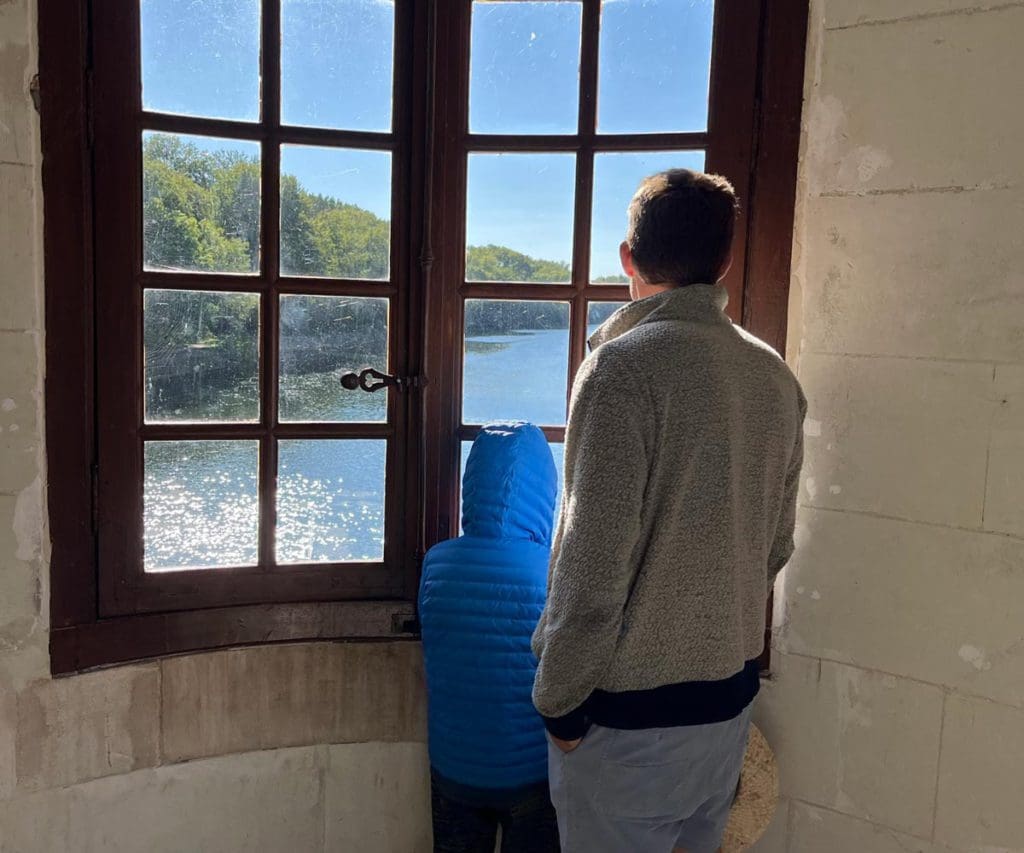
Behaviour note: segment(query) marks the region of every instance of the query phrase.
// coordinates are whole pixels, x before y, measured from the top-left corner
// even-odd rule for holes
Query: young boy
[[[644,180],[629,208],[629,232],[620,252],[634,302],[617,312],[592,338],[594,350],[575,379],[566,438],[565,494],[554,546],[549,600],[534,640],[540,660],[534,696],[552,737],[551,790],[558,813],[564,853],[669,853],[674,849],[710,853],[718,848],[733,800],[749,731],[750,705],[759,689],[758,660],[763,648],[767,594],[792,552],[805,401],[795,378],[777,353],[729,321],[722,279],[729,267],[737,202],[732,187],[721,177],[675,169]]]
[[[443,853],[493,853],[500,825],[503,853],[558,853],[557,821],[550,801],[547,777],[547,747],[544,725],[530,700],[536,665],[529,640],[544,605],[557,484],[554,462],[544,434],[532,425],[517,423],[486,426],[473,444],[463,482],[463,536],[435,546],[425,557],[419,603],[429,702],[429,744],[432,770],[434,849]]]

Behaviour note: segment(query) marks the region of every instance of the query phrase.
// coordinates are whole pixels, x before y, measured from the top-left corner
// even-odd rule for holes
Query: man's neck
[[[636,302],[654,295],[674,289],[674,285],[666,284],[650,284],[639,277],[634,277],[630,283],[630,292],[631,300]]]

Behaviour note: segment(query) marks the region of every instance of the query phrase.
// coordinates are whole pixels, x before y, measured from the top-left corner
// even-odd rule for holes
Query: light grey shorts
[[[732,721],[707,725],[631,731],[593,726],[578,748],[566,755],[554,746],[549,746],[549,772],[552,801],[557,811],[563,853],[668,853],[678,847],[693,853],[714,853],[720,845],[738,783],[749,734],[751,708]]]

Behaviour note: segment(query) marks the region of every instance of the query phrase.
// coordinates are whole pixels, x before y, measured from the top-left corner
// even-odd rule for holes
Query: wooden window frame
[[[402,520],[407,550],[402,577],[381,588],[330,590],[310,573],[297,572],[288,587],[246,589],[234,600],[226,586],[215,607],[183,587],[178,607],[159,596],[131,615],[105,615],[118,609],[118,597],[102,589],[96,533],[97,359],[95,220],[105,202],[94,189],[110,162],[96,163],[93,120],[97,114],[90,16],[110,0],[82,0],[64,5],[42,4],[39,15],[46,289],[46,408],[49,512],[51,535],[51,669],[56,674],[171,654],[245,644],[321,639],[415,638],[416,560],[426,547],[453,534],[457,524],[459,447],[477,428],[461,423],[461,361],[463,301],[468,298],[560,299],[571,303],[570,377],[584,357],[587,302],[624,299],[625,287],[587,282],[593,152],[706,148],[708,171],[722,170],[736,183],[745,210],[738,229],[737,264],[727,281],[733,318],[783,352],[785,340],[808,0],[718,0],[715,31],[732,33],[731,42],[716,38],[708,134],[597,135],[594,131],[599,0],[583,0],[581,133],[562,137],[471,136],[467,133],[469,4],[436,0],[397,0],[396,79],[415,81],[402,117],[395,113],[396,144],[409,150],[393,160],[393,188],[408,204],[394,207],[423,214],[392,219],[403,246],[393,251],[393,283],[409,277],[408,305],[399,304],[407,363],[391,366],[430,381],[406,414],[407,436],[394,442],[409,450],[399,469],[410,502]],[[576,210],[572,283],[563,285],[464,282],[465,161],[468,150],[578,151]],[[278,193],[273,119],[270,133],[262,131],[264,193]],[[264,223],[264,264],[276,268],[276,228]],[[371,134],[329,134],[334,145],[343,137],[382,146]],[[264,59],[264,85],[276,87],[277,65]],[[188,133],[217,123],[183,119],[177,128]],[[264,34],[279,23],[271,2],[264,11]],[[309,131],[301,141],[326,142],[323,132]],[[351,283],[354,292],[364,287],[378,295],[382,286]],[[549,439],[562,440],[564,428],[548,428]],[[264,294],[264,325],[274,319]],[[119,83],[111,78],[101,91],[113,92]],[[263,363],[277,355],[264,345]],[[300,292],[318,292],[304,281]]]
[[[97,356],[105,377],[97,383],[97,407],[102,414],[97,427],[98,480],[99,610],[101,618],[227,606],[322,601],[408,599],[415,591],[415,549],[405,547],[415,528],[403,523],[415,518],[414,497],[398,479],[409,466],[406,456],[409,394],[388,392],[388,421],[380,424],[279,422],[279,298],[292,294],[388,298],[390,370],[408,377],[406,333],[409,322],[409,209],[401,189],[408,186],[411,149],[413,5],[396,3],[392,132],[367,132],[286,126],[280,121],[280,2],[262,3],[262,114],[259,122],[235,121],[145,112],[137,76],[123,68],[141,69],[137,15],[126,13],[120,2],[94,2],[92,25],[120,49],[94,57],[93,141],[95,186],[117,189],[95,194],[95,277],[106,285],[95,293]],[[144,268],[141,216],[143,168],[140,141],[143,131],[249,140],[261,145],[260,264],[256,274],[151,271]],[[257,293],[261,302],[260,383],[261,420],[257,423],[146,423],[139,385],[142,374],[142,293],[148,288]],[[143,481],[142,447],[146,441],[201,440],[259,440],[258,490],[260,511],[258,565],[190,571],[145,572],[139,531]],[[387,281],[287,276],[279,268],[281,146],[295,144],[391,152],[392,205],[389,276]],[[373,439],[388,441],[385,516],[388,533],[381,561],[277,564],[275,554],[278,440]]]

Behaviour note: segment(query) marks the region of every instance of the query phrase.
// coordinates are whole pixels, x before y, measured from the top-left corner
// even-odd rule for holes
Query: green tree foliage
[[[154,134],[146,140],[144,151],[143,210],[146,266],[158,269],[182,269],[206,271],[247,272],[253,270],[251,236],[237,217],[245,204],[244,168],[255,166],[227,153],[211,154],[173,136]],[[257,173],[255,177],[255,205],[259,205]],[[232,183],[235,189],[233,194],[227,189]],[[258,254],[258,236],[254,245]]]
[[[158,364],[174,356],[183,342],[190,348],[198,349],[217,347],[233,361],[244,361],[248,367],[254,366],[258,347],[258,297],[254,294],[222,293],[187,291],[158,290],[147,292],[145,306],[145,331],[147,346],[147,361]]]
[[[390,225],[373,214],[356,206],[336,204],[315,214],[307,220],[315,260],[313,273],[333,277],[383,279],[388,275],[390,245]]]
[[[215,222],[223,231],[226,238],[233,241],[242,241],[246,248],[246,270],[257,271],[259,264],[260,234],[260,172],[258,162],[239,160],[217,170],[212,188],[216,201],[216,211]]]
[[[283,175],[281,182],[280,202],[281,206],[281,271],[288,275],[308,275],[317,261],[308,224],[309,195],[292,175]]]
[[[570,270],[567,264],[555,261],[539,260],[508,248],[494,245],[468,247],[466,276],[469,281],[492,281],[565,283],[570,281]]]

